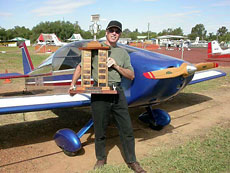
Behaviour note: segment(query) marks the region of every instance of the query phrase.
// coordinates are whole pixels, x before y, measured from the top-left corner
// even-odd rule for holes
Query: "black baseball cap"
[[[121,32],[122,30],[122,25],[119,21],[113,20],[114,21],[110,21],[106,29],[107,30],[110,28],[115,27],[119,29]]]

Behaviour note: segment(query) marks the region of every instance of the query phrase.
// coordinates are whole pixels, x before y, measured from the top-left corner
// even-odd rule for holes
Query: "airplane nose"
[[[190,75],[194,74],[197,70],[197,69],[194,65],[190,64],[189,65],[188,63],[187,68],[188,75]]]

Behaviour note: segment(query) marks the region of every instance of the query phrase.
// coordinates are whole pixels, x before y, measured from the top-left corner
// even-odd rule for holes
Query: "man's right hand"
[[[70,95],[70,96],[74,96],[75,94],[76,93],[72,92],[76,90],[76,86],[71,86],[68,91]]]

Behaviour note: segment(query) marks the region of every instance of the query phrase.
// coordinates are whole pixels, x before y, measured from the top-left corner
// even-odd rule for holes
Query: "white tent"
[[[187,38],[187,37],[176,35],[165,35],[161,36],[158,36],[157,39],[174,39],[172,38],[178,39],[182,39]]]
[[[37,44],[44,45],[49,45],[62,46],[66,44],[68,43],[62,42],[61,42],[59,38],[55,35],[57,34],[52,33],[54,34],[47,34],[41,33],[37,40]]]
[[[15,38],[10,40],[10,41],[23,42],[24,41],[26,45],[26,46],[30,46],[30,40],[24,39],[26,38],[19,37],[15,37]],[[16,44],[16,46],[17,46],[17,45]]]
[[[79,34],[74,34],[67,40],[71,41],[74,41],[83,40],[82,36]]]

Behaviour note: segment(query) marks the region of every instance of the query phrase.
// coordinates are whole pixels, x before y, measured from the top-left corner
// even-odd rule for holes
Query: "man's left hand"
[[[107,66],[109,67],[113,67],[111,66],[117,65],[115,60],[113,58],[109,57],[107,60]]]

